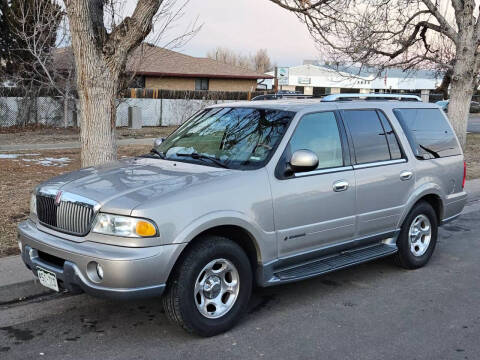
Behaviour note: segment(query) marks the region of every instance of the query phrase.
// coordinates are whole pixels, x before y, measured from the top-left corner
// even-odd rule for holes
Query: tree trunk
[[[104,6],[107,2],[100,0],[65,0],[75,59],[77,84],[80,106],[80,119],[81,129],[80,134],[82,150],[81,152],[82,166],[93,166],[117,159],[117,149],[115,133],[116,121],[116,109],[115,102],[120,84],[120,76],[125,69],[128,54],[139,45],[151,30],[153,18],[164,0],[139,0],[131,17],[127,17],[109,33],[105,27],[104,20]]]
[[[117,156],[116,133],[116,111],[115,102],[117,90],[116,83],[119,81],[105,73],[98,73],[96,80],[82,82],[82,86],[79,87],[79,98],[81,111],[80,116],[81,163],[83,167],[93,166],[116,160]],[[89,82],[93,86],[86,86]]]
[[[463,149],[465,150],[467,125],[469,116],[470,104],[473,94],[472,79],[460,79],[456,80],[452,80],[450,99],[448,107],[448,116]]]
[[[463,149],[465,150],[467,125],[469,116],[470,105],[473,93],[473,88],[476,71],[476,64],[475,47],[476,41],[474,35],[474,27],[470,22],[459,34],[459,40],[456,49],[456,57],[451,80],[450,99],[448,107],[448,116]]]

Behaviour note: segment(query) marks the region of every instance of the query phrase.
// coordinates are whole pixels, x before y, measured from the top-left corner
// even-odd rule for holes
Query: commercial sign
[[[298,83],[300,84],[304,84],[306,85],[311,84],[311,78],[309,77],[299,77],[298,79]]]
[[[289,68],[287,67],[278,67],[277,69],[277,73],[278,85],[288,85],[289,81]]]

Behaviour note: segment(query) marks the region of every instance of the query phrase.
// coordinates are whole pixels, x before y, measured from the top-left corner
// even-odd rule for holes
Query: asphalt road
[[[467,131],[474,133],[480,133],[480,114],[470,114],[470,115],[467,127]]]
[[[92,298],[85,295],[74,296],[58,295],[31,300],[0,307],[0,359],[272,359],[436,359],[478,359],[480,355],[480,274],[479,270],[480,248],[480,205],[477,200],[470,212],[441,229],[438,246],[430,264],[423,269],[412,271],[399,269],[386,259],[355,267],[308,281],[255,291],[248,314],[236,328],[223,335],[206,339],[191,336],[167,322],[158,300],[124,303],[118,303]]]

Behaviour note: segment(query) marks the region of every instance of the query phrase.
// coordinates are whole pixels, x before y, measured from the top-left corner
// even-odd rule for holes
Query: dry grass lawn
[[[0,145],[12,145],[24,143],[33,144],[50,144],[70,142],[74,142],[79,140],[79,129],[69,128],[62,128],[42,127],[38,127],[0,128]],[[141,129],[135,130],[127,128],[117,128],[117,139],[134,138],[150,138],[165,137],[175,130],[177,126],[171,126],[169,127],[146,127]]]
[[[39,183],[57,175],[80,168],[80,158],[79,150],[68,150],[16,152],[19,156],[15,158],[4,159],[0,157],[0,257],[18,253],[16,238],[16,227],[19,222],[27,218],[29,213],[29,202],[31,190]],[[480,178],[480,134],[469,134],[467,143],[466,158],[468,166],[468,179]],[[150,146],[130,146],[120,148],[118,156],[132,156],[139,155],[149,152]],[[72,161],[66,162],[57,161],[62,158],[68,158]],[[49,160],[53,166],[44,166]]]

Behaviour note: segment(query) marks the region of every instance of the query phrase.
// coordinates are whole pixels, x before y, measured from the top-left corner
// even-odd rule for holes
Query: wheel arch
[[[217,220],[213,222],[208,222],[204,223],[200,226],[195,227],[195,230],[190,232],[184,237],[186,245],[177,257],[173,262],[171,269],[168,275],[167,281],[186,255],[193,245],[210,235],[225,237],[231,240],[240,246],[245,252],[250,261],[253,275],[255,273],[259,263],[261,263],[264,255],[261,248],[260,239],[262,235],[259,230],[250,223],[246,223],[240,219],[235,219],[230,218],[229,221],[225,219],[221,222]]]
[[[420,189],[411,196],[406,206],[398,225],[398,227],[401,227],[407,216],[416,205],[417,204],[422,201],[425,201],[431,205],[435,212],[437,217],[437,221],[440,227],[444,212],[444,202],[442,194],[439,187],[436,184],[431,186]]]

